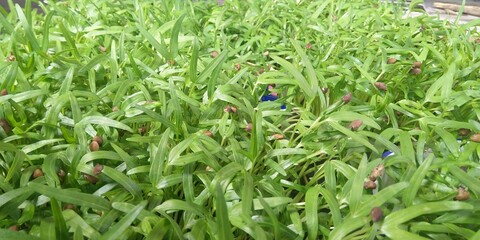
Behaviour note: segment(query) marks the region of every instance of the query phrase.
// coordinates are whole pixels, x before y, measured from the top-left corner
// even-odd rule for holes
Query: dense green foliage
[[[42,5],[43,13],[12,6],[13,12],[0,14],[0,124],[0,234],[2,239],[290,239],[480,239],[480,191],[480,121],[480,70],[477,21],[461,26],[429,17],[405,18],[402,7],[373,0],[297,0],[227,0],[222,7],[208,1],[68,0]],[[266,96],[278,100],[261,101]],[[387,150],[395,154],[382,157]]]

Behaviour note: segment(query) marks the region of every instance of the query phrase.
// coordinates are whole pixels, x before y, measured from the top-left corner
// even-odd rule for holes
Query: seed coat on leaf
[[[359,119],[355,119],[357,120],[352,121],[350,125],[349,126],[350,129],[354,131],[358,130],[363,124],[363,121]]]
[[[343,96],[342,99],[342,100],[345,104],[350,102],[352,97],[352,93],[350,92],[349,92]]]
[[[387,87],[385,83],[381,82],[375,82],[374,84],[376,88],[382,91],[386,91],[387,89]]]
[[[392,57],[393,58],[388,58],[387,60],[387,64],[392,64],[396,63],[397,59]]]
[[[384,216],[383,210],[379,207],[376,207],[372,208],[372,209],[370,213],[371,217],[371,218],[373,222],[377,222],[383,219],[383,214]]]

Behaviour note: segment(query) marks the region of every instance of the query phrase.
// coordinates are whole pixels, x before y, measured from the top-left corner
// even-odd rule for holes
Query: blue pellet
[[[382,158],[385,158],[389,156],[394,155],[394,153],[388,150],[384,152],[383,151]]]
[[[278,96],[274,96],[269,94],[269,95],[262,96],[261,100],[262,102],[269,101],[274,101],[278,99]]]

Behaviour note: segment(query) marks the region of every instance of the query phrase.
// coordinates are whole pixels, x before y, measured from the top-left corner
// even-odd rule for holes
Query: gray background
[[[0,0],[0,5],[5,9],[8,11],[9,10],[8,5],[8,1],[6,0]],[[20,6],[24,7],[25,3],[25,0],[13,0],[14,3],[18,3]],[[38,7],[38,3],[37,5],[33,0],[32,2],[32,6],[34,7]]]

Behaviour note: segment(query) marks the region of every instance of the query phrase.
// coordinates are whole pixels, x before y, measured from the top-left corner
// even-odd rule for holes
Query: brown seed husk
[[[94,184],[98,182],[99,179],[96,177],[88,174],[84,174],[84,176],[85,180],[89,182],[90,183]]]
[[[211,137],[213,136],[212,132],[208,130],[205,130],[204,133],[206,136]]]
[[[422,71],[421,70],[420,68],[413,68],[410,70],[410,74],[415,75],[420,75]]]
[[[100,174],[103,170],[103,165],[101,164],[96,164],[94,168],[93,169],[92,173],[95,175],[96,175]]]
[[[474,135],[470,136],[470,140],[474,142],[478,142],[476,143],[480,142],[480,133],[475,133],[477,134],[472,134]]]
[[[231,108],[231,107],[232,106],[228,105],[224,108],[224,112],[229,113],[232,111]]]
[[[463,128],[458,130],[458,135],[463,136],[467,136],[471,131],[472,130],[468,129]]]
[[[284,139],[284,135],[282,134],[276,133],[278,134],[274,134],[272,135],[274,139],[279,140]]]
[[[66,174],[64,170],[62,169],[61,169],[57,172],[57,176],[58,176],[60,181],[63,182],[65,178]]]
[[[214,58],[218,57],[219,53],[216,51],[212,51],[210,54],[211,57]]]
[[[39,177],[43,176],[43,171],[41,169],[37,168],[38,169],[35,169],[32,175],[33,178],[35,179]]]
[[[342,99],[342,100],[345,104],[350,102],[352,97],[352,93],[349,92],[343,96]]]
[[[0,126],[3,128],[4,132],[8,134],[11,130],[11,128],[7,120],[5,119],[0,119]]]
[[[421,68],[422,64],[422,62],[416,61],[412,64],[412,68]]]
[[[367,189],[375,189],[376,187],[376,183],[373,181],[369,180],[365,182],[364,183],[364,188]]]
[[[10,231],[18,231],[19,229],[18,225],[13,225],[8,228]]]
[[[246,127],[245,126],[245,131],[250,132],[252,131],[253,127],[252,123],[248,123]]]
[[[2,89],[0,93],[1,96],[7,95],[8,93],[9,92],[5,89]]]
[[[258,70],[258,74],[263,74],[265,71],[266,70],[262,67],[261,66]]]
[[[369,174],[369,179],[373,181],[374,181],[379,177],[383,175],[384,173],[385,168],[383,164],[381,164],[379,165],[373,169],[370,175]]]
[[[382,91],[386,91],[387,89],[387,87],[385,83],[381,82],[375,82],[374,84],[376,88]]]
[[[74,210],[76,210],[76,206],[72,204],[66,204],[63,206],[63,210],[68,210],[68,209],[76,211]]]
[[[100,136],[97,135],[93,137],[92,140],[92,141],[96,141],[100,146],[103,144],[103,138]]]
[[[392,57],[393,58],[388,58],[387,60],[387,64],[392,64],[396,63],[397,59]]]
[[[138,128],[138,133],[143,136],[146,132],[147,131],[146,127],[142,126],[143,127]]]
[[[456,197],[455,195],[455,200],[462,201],[468,200],[470,195],[470,193],[465,188],[461,187],[459,187],[458,190]]]
[[[382,209],[378,207],[374,207],[374,209],[373,207],[370,213],[371,217],[371,218],[373,222],[377,222],[383,219],[383,216],[384,214]]]
[[[11,62],[16,61],[16,57],[12,54],[6,58],[7,63],[8,62]]]
[[[90,151],[95,152],[93,151],[98,151],[100,147],[98,143],[99,142],[93,141],[92,141],[89,146]]]

